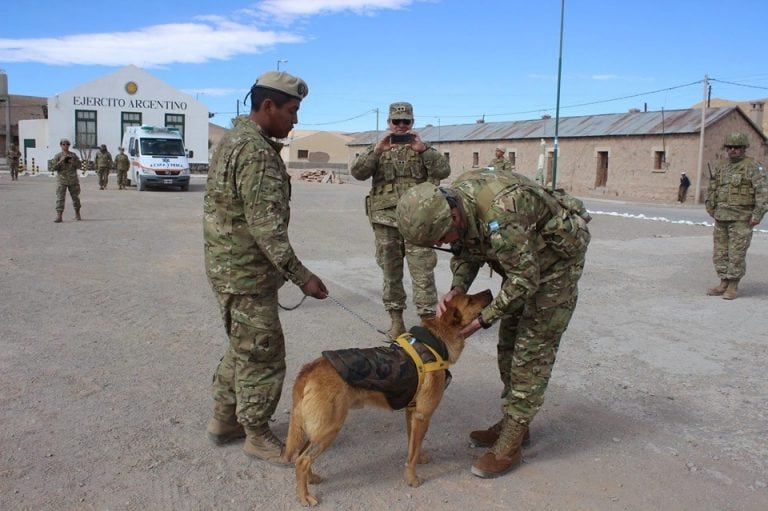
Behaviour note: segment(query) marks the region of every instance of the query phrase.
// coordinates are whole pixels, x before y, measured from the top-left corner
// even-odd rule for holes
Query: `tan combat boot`
[[[498,439],[492,448],[474,462],[471,469],[473,475],[483,478],[494,478],[505,474],[518,466],[522,458],[522,443],[527,427],[507,417],[503,420]]]
[[[62,219],[63,212],[57,212],[57,215],[54,221],[56,223],[60,223],[63,221],[63,217]]]
[[[282,457],[284,446],[283,442],[277,438],[268,426],[256,429],[250,428],[246,428],[246,440],[243,447],[244,452],[247,456],[267,462],[274,465],[283,466],[288,466],[290,463]]]
[[[82,220],[80,213],[80,208],[76,208],[75,211],[75,219],[78,221]]]
[[[721,279],[720,283],[717,287],[710,288],[706,291],[708,296],[719,296],[723,295],[727,288],[729,283],[728,279]]]
[[[403,318],[403,310],[390,310],[389,313],[391,320],[391,325],[387,332],[387,334],[391,339],[395,339],[406,331]]]
[[[470,433],[470,441],[473,447],[491,447],[495,444],[499,437],[504,419],[502,419],[487,429],[483,430],[475,430]],[[528,426],[525,426],[525,432],[522,443],[523,447],[529,447],[531,442],[530,439],[530,434]]]
[[[242,425],[239,424],[235,413],[235,405],[229,405],[216,402],[214,406],[213,416],[210,420],[207,426],[207,434],[210,441],[216,445],[223,445],[238,439],[245,437],[245,431]]]
[[[729,280],[727,288],[723,294],[722,293],[722,298],[728,300],[734,300],[737,296],[738,286],[739,280]]]

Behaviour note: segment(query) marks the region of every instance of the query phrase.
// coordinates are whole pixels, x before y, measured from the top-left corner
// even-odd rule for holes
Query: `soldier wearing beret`
[[[751,242],[754,227],[760,223],[768,208],[768,185],[764,166],[752,158],[745,155],[749,142],[747,135],[743,133],[732,133],[726,136],[724,147],[728,157],[724,159],[716,166],[714,175],[710,180],[705,204],[707,213],[716,221],[713,232],[714,243],[713,260],[716,272],[720,280],[720,284],[707,290],[708,295],[730,300],[737,298],[739,283],[746,271],[746,254]]]
[[[56,210],[57,215],[54,222],[61,223],[64,209],[66,193],[69,190],[75,212],[75,216],[76,220],[81,220],[81,215],[80,188],[78,174],[81,164],[79,157],[73,152],[69,151],[70,143],[68,139],[65,138],[60,140],[60,145],[61,151],[54,156],[52,160],[53,164],[52,168],[57,173]]]
[[[246,455],[280,465],[283,443],[269,428],[269,422],[278,404],[286,371],[284,337],[278,315],[277,291],[288,279],[306,295],[321,299],[327,298],[328,292],[323,282],[300,262],[287,238],[290,213],[290,178],[280,154],[283,145],[275,139],[284,139],[298,121],[297,113],[301,102],[308,94],[307,83],[287,73],[270,71],[260,76],[250,90],[251,109],[249,116],[237,120],[233,129],[224,137],[212,158],[204,198],[204,246],[206,273],[219,303],[229,344],[213,375],[214,414],[207,427],[208,436],[215,444],[220,445],[245,436],[244,451]]]
[[[472,474],[485,478],[497,477],[515,468],[520,462],[530,423],[542,404],[561,338],[575,309],[578,293],[577,285],[582,272],[590,236],[586,223],[589,218],[581,201],[564,193],[553,192],[516,173],[484,170],[466,173],[455,180],[450,188],[439,188],[430,183],[420,184],[405,193],[397,208],[398,225],[405,239],[413,244],[427,247],[446,243],[451,244],[453,281],[450,292],[443,296],[438,306],[438,314],[445,312],[445,305],[455,296],[467,292],[483,264],[487,264],[503,278],[499,294],[462,333],[468,336],[499,321],[498,346],[498,366],[502,383],[502,419],[488,429],[470,432],[470,440],[476,446],[492,448],[472,463]]]
[[[495,158],[491,160],[487,166],[497,171],[505,171],[503,170],[513,171],[514,167],[509,159],[505,158],[506,149],[501,146],[496,146],[495,151]]]
[[[436,313],[437,296],[434,277],[434,269],[437,260],[433,249],[413,245],[404,240],[397,228],[395,210],[399,199],[405,191],[419,183],[428,182],[438,184],[451,173],[447,159],[434,148],[425,143],[412,128],[414,119],[412,104],[405,102],[397,102],[390,105],[388,123],[389,132],[376,143],[368,147],[357,159],[351,168],[351,174],[358,180],[372,179],[372,188],[366,200],[366,212],[374,232],[376,261],[383,272],[383,304],[390,317],[391,324],[388,330],[389,337],[394,339],[406,331],[403,319],[403,311],[406,307],[406,295],[403,284],[404,257],[407,261],[413,288],[413,299],[419,317],[432,316]]]

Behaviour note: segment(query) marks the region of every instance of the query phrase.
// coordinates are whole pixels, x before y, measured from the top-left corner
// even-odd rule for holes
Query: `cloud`
[[[239,88],[240,89],[232,88],[216,88],[211,87],[207,88],[183,89],[181,90],[186,93],[193,96],[203,96],[220,97],[246,93],[249,89]]]
[[[109,66],[133,64],[146,68],[150,68],[175,63],[202,63],[214,60],[226,60],[236,55],[260,53],[276,44],[297,43],[304,41],[302,37],[293,33],[262,30],[254,26],[235,23],[219,17],[206,17],[192,23],[180,23],[149,26],[140,30],[118,33],[94,33],[50,38],[0,39],[0,62],[33,62],[54,65],[105,65]]]
[[[601,81],[613,80],[617,80],[621,78],[620,76],[613,74],[598,74],[590,76],[592,80]]]
[[[412,4],[416,0],[265,0],[258,5],[257,9],[268,14],[284,17],[307,16],[311,15],[345,11],[350,11],[360,14],[370,14],[378,10],[391,9],[401,9]]]

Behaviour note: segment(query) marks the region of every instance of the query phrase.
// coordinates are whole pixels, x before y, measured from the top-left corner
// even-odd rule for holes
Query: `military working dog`
[[[415,470],[416,464],[429,461],[420,449],[431,419],[441,399],[450,376],[446,368],[457,361],[464,347],[465,340],[460,331],[472,322],[492,299],[491,292],[487,290],[473,295],[460,295],[453,298],[441,316],[423,319],[421,328],[415,327],[399,338],[392,347],[324,352],[322,356],[303,366],[296,378],[292,392],[293,398],[289,429],[283,456],[286,462],[295,461],[295,469],[298,500],[305,506],[318,504],[317,498],[308,491],[308,483],[319,483],[322,479],[312,471],[312,464],[331,444],[343,426],[350,408],[361,408],[368,405],[391,409],[406,408],[406,425],[408,437],[408,452],[404,475],[408,486],[417,487],[422,483]],[[358,358],[356,352],[368,352],[363,358]],[[384,360],[383,369],[375,367],[380,360]],[[408,380],[414,385],[404,385],[404,380]]]

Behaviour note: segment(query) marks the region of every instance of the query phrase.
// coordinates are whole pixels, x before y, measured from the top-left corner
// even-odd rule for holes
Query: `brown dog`
[[[326,352],[325,355],[303,366],[294,382],[292,410],[284,457],[288,461],[295,460],[298,500],[305,506],[318,504],[317,498],[308,492],[308,483],[317,483],[323,480],[312,471],[312,464],[331,444],[343,426],[350,408],[361,408],[368,405],[391,409],[398,398],[380,391],[350,385],[341,376],[328,357],[341,352]],[[436,357],[427,356],[427,364],[419,366],[420,362],[412,363],[418,376],[418,384],[412,399],[407,395],[398,407],[406,407],[406,422],[408,437],[408,452],[404,475],[409,486],[416,487],[422,483],[415,470],[416,463],[425,463],[429,460],[421,451],[421,446],[432,416],[442,398],[446,385],[447,371],[443,369],[420,371],[430,364],[429,360],[439,359],[434,349],[429,349]],[[421,330],[442,341],[447,349],[446,364],[437,367],[444,367],[457,361],[464,347],[465,338],[459,332],[477,317],[481,310],[492,301],[491,292],[487,290],[473,295],[458,295],[447,304],[447,310],[441,316],[423,320]],[[401,344],[404,351],[416,353],[413,349]],[[355,363],[353,369],[359,369],[363,364]],[[386,373],[392,373],[393,367],[388,365]],[[419,345],[422,354],[428,348]],[[398,371],[401,366],[396,366],[394,372]]]

